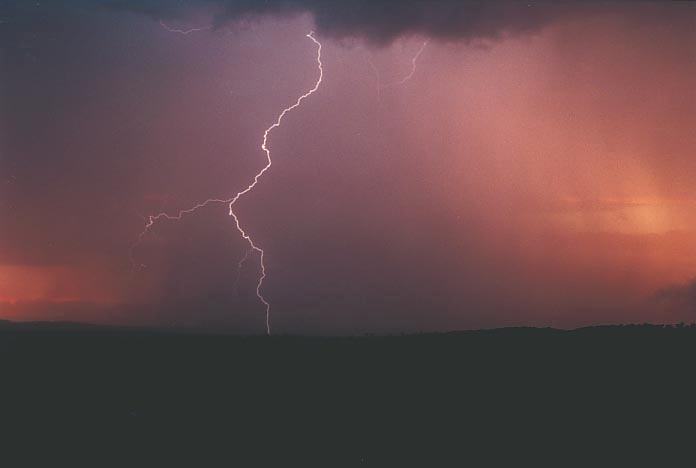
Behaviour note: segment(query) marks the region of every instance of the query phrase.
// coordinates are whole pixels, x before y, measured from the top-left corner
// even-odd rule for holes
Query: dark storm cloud
[[[623,0],[610,2],[493,0],[483,1],[439,0],[191,0],[101,0],[97,2],[84,0],[59,1],[45,5],[14,0],[8,0],[0,9],[0,52],[7,44],[27,49],[38,27],[46,29],[55,24],[63,24],[69,31],[74,16],[103,8],[146,15],[156,20],[185,21],[200,13],[211,15],[217,27],[265,17],[289,17],[308,14],[313,18],[317,31],[324,36],[338,38],[360,38],[375,44],[387,44],[400,36],[423,35],[444,40],[459,40],[492,39],[537,31],[554,22],[586,15],[610,13],[647,16],[652,23],[663,17],[671,23],[679,23],[684,16],[674,15],[675,11],[694,8],[688,2],[675,9],[674,2],[659,1]]]
[[[374,43],[387,43],[400,36],[418,34],[438,38],[456,40],[484,39],[536,30],[572,11],[587,10],[587,6],[574,2],[471,1],[447,0],[432,1],[418,0],[274,0],[267,1],[249,0],[202,0],[186,4],[164,0],[144,1],[126,0],[114,0],[106,4],[112,8],[143,13],[158,19],[184,19],[197,8],[213,10],[216,24],[221,25],[251,18],[266,16],[288,16],[308,13],[313,17],[319,33],[334,37],[359,37]]]
[[[212,13],[215,25],[220,26],[246,20],[270,16],[283,17],[308,14],[313,17],[318,32],[325,36],[339,38],[360,38],[375,44],[388,44],[399,36],[421,35],[444,40],[458,40],[491,39],[537,31],[553,22],[581,16],[608,13],[645,16],[652,22],[659,22],[661,17],[671,23],[679,22],[684,18],[674,15],[675,3],[661,0],[622,0],[597,2],[576,0],[540,1],[499,0],[473,1],[449,0],[197,0],[182,2],[175,0],[104,0],[104,4],[110,8],[146,14],[156,19],[185,20],[200,10]],[[692,6],[686,1],[681,7],[691,10]]]

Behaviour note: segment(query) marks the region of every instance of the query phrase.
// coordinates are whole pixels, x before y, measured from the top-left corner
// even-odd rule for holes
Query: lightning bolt
[[[266,332],[270,336],[270,305],[261,293],[261,289],[266,276],[266,271],[264,259],[265,253],[261,248],[257,246],[249,235],[244,230],[241,226],[238,218],[233,209],[239,198],[252,190],[258,183],[263,174],[271,168],[272,164],[271,153],[267,146],[269,134],[273,130],[281,125],[282,121],[287,114],[301,105],[303,101],[317,91],[323,79],[323,66],[321,58],[322,45],[314,36],[314,31],[305,35],[317,45],[317,63],[319,72],[319,76],[313,88],[308,91],[299,97],[294,104],[284,109],[279,115],[275,123],[274,123],[264,131],[261,149],[265,152],[267,160],[267,164],[256,174],[252,183],[245,189],[237,193],[229,202],[229,215],[233,217],[237,228],[241,235],[249,244],[251,248],[260,254],[261,275],[257,284],[256,293],[258,298],[266,306]]]
[[[314,86],[310,90],[298,97],[295,103],[283,109],[273,124],[265,129],[260,149],[266,154],[266,164],[254,177],[252,182],[244,189],[236,193],[231,199],[209,199],[197,204],[190,208],[178,211],[174,216],[164,212],[148,216],[144,228],[131,249],[131,261],[134,257],[133,251],[144,239],[158,221],[163,219],[177,221],[201,208],[214,204],[227,204],[229,209],[229,216],[233,217],[237,229],[241,236],[249,245],[250,249],[238,264],[240,270],[252,250],[259,254],[261,271],[256,288],[256,295],[265,308],[266,335],[271,335],[270,320],[270,304],[262,293],[263,283],[267,276],[264,250],[256,244],[252,238],[242,227],[234,209],[235,204],[245,195],[254,189],[263,175],[272,167],[271,151],[268,147],[268,140],[271,132],[280,126],[286,115],[301,105],[303,101],[316,92],[319,88],[323,79],[322,44],[315,38],[313,30],[306,35],[317,47],[316,59],[319,76]],[[187,34],[193,30],[171,30],[183,34]]]

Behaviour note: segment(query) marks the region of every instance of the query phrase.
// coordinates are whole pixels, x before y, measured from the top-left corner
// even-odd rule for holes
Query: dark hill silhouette
[[[0,321],[1,399],[0,421],[2,457],[18,450],[25,461],[48,457],[52,467],[81,460],[95,466],[275,466],[534,466],[544,460],[565,467],[576,461],[585,466],[625,466],[631,458],[650,461],[646,452],[669,443],[669,451],[659,450],[654,466],[666,466],[667,458],[690,446],[696,421],[690,412],[696,395],[693,371],[696,354],[696,327],[649,325],[591,327],[568,331],[545,328],[516,328],[415,335],[326,338],[289,336],[251,337],[96,326],[67,323],[21,324]]]

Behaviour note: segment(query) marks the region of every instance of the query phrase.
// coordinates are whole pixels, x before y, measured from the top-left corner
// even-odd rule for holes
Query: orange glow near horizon
[[[0,267],[0,303],[18,304],[36,302],[59,303],[81,302],[108,303],[114,302],[115,296],[108,285],[104,283],[103,275],[96,275],[78,268],[63,266],[11,266],[5,265]]]

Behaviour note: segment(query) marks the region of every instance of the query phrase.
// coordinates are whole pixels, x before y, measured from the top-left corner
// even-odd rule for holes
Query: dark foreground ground
[[[399,466],[535,466],[543,461],[559,466],[629,466],[638,459],[650,466],[665,466],[678,457],[688,467],[696,457],[696,421],[691,410],[695,398],[696,327],[668,328],[652,326],[598,327],[567,332],[548,329],[515,329],[412,336],[351,338],[239,337],[38,325],[19,327],[0,323],[0,429],[0,466],[172,466]]]

